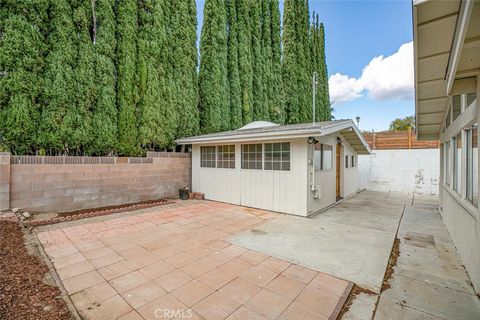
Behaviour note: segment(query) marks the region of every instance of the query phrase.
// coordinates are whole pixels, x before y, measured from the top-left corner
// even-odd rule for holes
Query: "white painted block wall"
[[[440,158],[439,153],[439,149],[414,149],[412,150],[373,150],[373,155],[359,155],[358,168],[358,179],[359,187],[374,191],[395,192],[413,193],[437,195],[439,191]]]

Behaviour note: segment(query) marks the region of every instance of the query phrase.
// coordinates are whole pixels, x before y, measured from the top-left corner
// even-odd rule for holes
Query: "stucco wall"
[[[178,188],[182,186],[189,186],[191,174],[191,159],[189,154],[179,154],[178,156],[158,157],[149,158],[150,163],[129,163],[129,158],[116,158],[113,164],[67,164],[63,163],[45,164],[17,164],[13,163],[9,165],[10,176],[9,193],[9,208],[17,207],[32,211],[68,211],[87,208],[101,207],[178,196]],[[148,158],[135,158],[139,160]],[[2,185],[4,180],[2,175]]]
[[[359,186],[366,189],[375,191],[396,192],[415,193],[436,195],[439,191],[439,149],[415,149],[411,150],[375,150],[373,155],[358,156],[358,172]]]

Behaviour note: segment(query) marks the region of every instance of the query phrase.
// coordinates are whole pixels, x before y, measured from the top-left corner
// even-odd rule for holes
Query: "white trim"
[[[456,24],[454,38],[453,40],[446,72],[445,81],[446,79],[446,95],[449,95],[452,89],[455,78],[458,65],[460,58],[466,35],[471,14],[473,8],[474,2],[473,0],[461,0],[461,5]]]

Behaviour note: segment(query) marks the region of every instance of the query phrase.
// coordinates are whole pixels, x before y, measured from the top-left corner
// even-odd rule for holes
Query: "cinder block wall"
[[[82,163],[91,162],[91,157],[79,162],[79,157],[61,163],[55,159],[38,161],[38,159],[17,161],[13,156],[10,166],[9,208],[19,207],[25,210],[42,212],[53,211],[69,211],[81,209],[109,206],[178,196],[178,188],[184,186],[191,186],[191,161],[190,154],[156,153],[149,158],[116,158],[109,164],[65,164],[65,162],[78,162]],[[36,164],[20,164],[17,162],[26,163]]]
[[[9,196],[10,198],[10,154],[6,153],[0,153],[0,211],[4,210],[8,210],[10,206],[10,201]]]

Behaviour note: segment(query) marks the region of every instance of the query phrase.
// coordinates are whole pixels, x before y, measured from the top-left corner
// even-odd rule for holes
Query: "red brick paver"
[[[162,207],[141,211],[136,215],[116,218],[105,217],[102,222],[90,222],[86,220],[81,225],[70,223],[53,227],[55,229],[38,233],[38,237],[55,267],[76,308],[84,319],[205,319],[328,319],[334,312],[349,283],[325,274],[229,243],[228,238],[233,234],[252,229],[268,220],[277,218],[276,213],[209,201],[179,202],[176,206]]]

